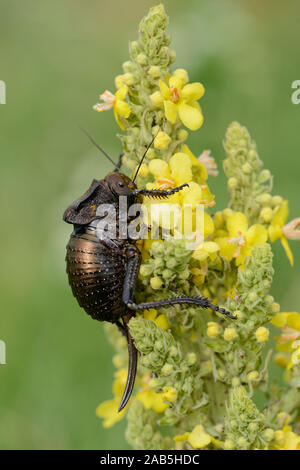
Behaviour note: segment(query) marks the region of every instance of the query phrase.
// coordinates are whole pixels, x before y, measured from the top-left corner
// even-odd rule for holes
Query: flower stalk
[[[181,207],[190,203],[192,210],[183,216],[194,226],[197,220],[196,206],[202,205],[204,212],[201,230],[195,236],[196,246],[191,250],[183,239],[162,239],[163,230],[169,230],[173,236],[182,229],[178,219],[165,217],[169,210],[164,201],[156,203],[152,222],[158,228],[156,240],[144,240],[140,245],[142,260],[136,297],[139,302],[168,298],[176,295],[205,296],[234,314],[237,320],[231,320],[217,313],[190,306],[172,306],[140,312],[129,323],[130,332],[140,353],[136,391],[128,406],[126,438],[135,449],[224,449],[228,450],[281,449],[300,449],[300,364],[300,314],[294,312],[280,313],[280,307],[270,293],[274,273],[272,243],[280,240],[291,263],[293,258],[287,239],[299,239],[298,218],[287,224],[288,204],[281,196],[271,194],[273,182],[270,171],[265,169],[247,129],[234,121],[228,128],[224,143],[226,155],[223,166],[227,178],[230,201],[227,208],[209,213],[215,204],[214,197],[209,188],[209,178],[218,176],[217,164],[208,150],[197,149],[196,156],[186,143],[190,132],[200,129],[203,123],[203,114],[199,102],[205,91],[201,83],[189,83],[188,72],[180,68],[170,70],[177,56],[170,46],[170,37],[167,32],[168,18],[162,4],[152,8],[140,24],[138,40],[130,43],[130,59],[123,64],[123,73],[115,78],[116,93],[104,92],[101,96],[102,103],[95,106],[96,111],[113,110],[116,120],[123,132],[120,136],[123,146],[123,167],[132,177],[150,141],[154,138],[153,146],[148,150],[136,182],[141,189],[169,189],[187,183],[188,187],[170,197],[167,202]],[[120,334],[107,325],[117,351],[114,361],[117,371],[113,390],[115,398],[98,406],[97,413],[108,427],[121,418],[116,411],[116,403],[123,378],[122,371],[126,365],[126,345]],[[277,384],[268,384],[268,370],[272,352],[266,345],[271,334],[270,323],[281,329],[275,361],[285,369],[286,389],[280,393]],[[269,401],[265,410],[259,410],[254,400],[254,390],[262,390]],[[145,199],[144,204],[150,208],[154,201]]]

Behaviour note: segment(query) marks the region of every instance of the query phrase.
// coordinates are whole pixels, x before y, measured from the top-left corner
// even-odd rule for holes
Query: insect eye
[[[118,183],[120,187],[124,187],[124,182],[120,182]]]

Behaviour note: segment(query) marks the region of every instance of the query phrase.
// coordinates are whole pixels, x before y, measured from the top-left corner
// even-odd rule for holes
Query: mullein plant
[[[126,440],[136,449],[221,449],[232,450],[263,449],[300,450],[300,314],[296,312],[282,312],[270,292],[274,272],[272,244],[279,239],[292,266],[294,261],[288,240],[300,239],[300,218],[288,222],[288,202],[280,196],[272,194],[272,174],[265,169],[247,129],[236,122],[229,125],[224,142],[226,156],[223,167],[228,180],[230,199],[228,207],[210,214],[210,208],[216,204],[209,188],[209,178],[218,176],[217,165],[207,149],[197,158],[186,144],[190,131],[196,131],[202,126],[203,116],[199,101],[205,92],[202,83],[189,83],[187,70],[171,67],[177,57],[170,47],[170,37],[167,33],[168,18],[162,5],[152,7],[140,24],[138,40],[130,43],[130,60],[123,64],[123,73],[115,78],[116,92],[104,91],[94,109],[99,112],[111,109],[123,133],[119,136],[123,145],[123,169],[132,177],[150,141],[154,140],[139,171],[137,183],[140,188],[169,189],[187,182],[189,186],[166,201],[155,202],[154,218],[161,234],[164,228],[174,230],[164,215],[170,202],[178,205],[191,204],[193,209],[190,216],[195,225],[196,206],[201,204],[204,209],[202,236],[191,251],[184,239],[175,238],[140,241],[143,259],[139,277],[138,300],[143,302],[178,295],[207,296],[236,316],[234,321],[216,313],[191,306],[174,306],[141,312],[129,321],[130,331],[140,355],[135,391],[127,407],[118,414],[118,407],[126,381],[127,369],[126,341],[113,325],[104,326],[116,350],[113,363],[116,368],[112,399],[99,405],[96,412],[105,427],[110,427],[127,414]],[[272,360],[283,368],[286,385],[282,390],[275,384],[268,384],[268,369]],[[276,354],[272,358],[272,351],[263,351],[269,336],[271,323],[279,329]],[[258,409],[253,399],[254,390],[262,390],[266,395],[268,402],[264,409]],[[144,204],[149,208],[154,201],[147,199]]]

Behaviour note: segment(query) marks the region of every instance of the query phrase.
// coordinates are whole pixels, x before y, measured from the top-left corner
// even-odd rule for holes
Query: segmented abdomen
[[[102,321],[116,322],[119,317],[125,313],[125,305],[122,301],[122,295],[125,273],[125,268],[124,259],[119,255],[110,250],[107,246],[100,242],[96,236],[86,233],[72,234],[69,242],[67,246],[67,253],[66,258],[69,283],[72,289],[73,293],[79,304],[93,318]]]

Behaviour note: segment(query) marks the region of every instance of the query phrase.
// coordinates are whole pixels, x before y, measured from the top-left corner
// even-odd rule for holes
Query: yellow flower
[[[285,363],[282,357],[279,365],[285,365],[288,371],[296,365],[300,363],[300,314],[296,312],[283,312],[274,316],[272,322],[276,327],[281,328],[282,334],[277,340],[277,344],[276,348],[279,352],[288,354],[289,360]]]
[[[199,161],[186,144],[184,144],[182,148],[182,151],[190,157],[192,165],[193,172],[196,179],[199,183],[204,184],[206,181],[208,177],[208,172],[206,167],[203,163]]]
[[[128,87],[126,85],[122,85],[116,92],[114,96],[111,92],[107,90],[100,96],[100,100],[102,100],[102,103],[98,103],[92,107],[98,112],[102,112],[109,109],[113,109],[114,114],[116,121],[122,130],[126,130],[121,118],[127,119],[131,112],[130,108],[128,104],[125,100],[128,91]]]
[[[214,242],[208,241],[200,243],[197,247],[195,251],[193,253],[192,258],[196,259],[199,261],[203,261],[209,258],[213,260],[215,259],[219,250],[220,249],[218,244]]]
[[[278,450],[300,450],[300,436],[293,432],[291,427],[289,426],[284,426],[282,430],[275,431],[274,436],[277,443],[274,447]]]
[[[170,158],[169,165],[171,172],[172,178],[176,186],[178,186],[185,183],[189,183],[192,179],[192,163],[190,158],[188,154],[181,152],[176,153]]]
[[[206,447],[211,444],[213,444],[217,447],[221,447],[222,443],[214,438],[214,437],[207,433],[202,425],[196,425],[191,432],[187,432],[182,435],[178,435],[174,437],[174,442],[181,442],[186,441],[195,449],[200,449]]]
[[[201,109],[197,101],[204,95],[204,88],[201,83],[185,84],[185,80],[186,78],[182,72],[177,72],[168,80],[168,85],[160,79],[160,92],[156,92],[151,98],[153,103],[157,105],[163,103],[166,117],[170,122],[174,124],[178,117],[186,127],[192,130],[197,130],[203,125],[203,117]]]
[[[163,283],[162,279],[158,276],[157,276],[150,278],[150,284],[152,288],[152,289],[157,290],[161,288],[163,284]]]
[[[159,131],[156,136],[154,140],[154,148],[163,150],[167,148],[171,141],[171,140],[170,136],[166,133],[162,131]]]
[[[221,332],[221,328],[219,324],[215,322],[208,322],[207,325],[208,326],[206,334],[211,338],[214,338],[218,336]]]
[[[126,382],[127,376],[127,369],[121,369],[115,373],[115,380],[113,385],[113,389],[114,399],[106,401],[99,405],[96,410],[96,415],[104,420],[103,425],[104,428],[112,427],[115,423],[121,420],[126,412],[127,406],[122,410],[119,413],[118,410],[123,393]]]
[[[161,159],[156,158],[152,160],[151,160],[148,167],[150,172],[153,174],[156,179],[160,178],[164,178],[168,179],[171,178],[170,170],[169,167],[168,163]],[[173,181],[170,183],[173,184]]]
[[[238,266],[242,265],[244,262],[246,257],[250,255],[252,250],[256,245],[260,245],[266,242],[268,238],[268,234],[266,228],[260,224],[253,225],[249,228],[246,216],[240,212],[235,212],[228,216],[226,220],[226,224],[229,237],[227,238],[223,237],[217,238],[214,241],[220,246],[220,254],[230,262],[234,257]]]
[[[262,343],[268,341],[269,335],[269,331],[267,328],[263,327],[259,327],[255,332],[255,335],[258,343]]]
[[[238,336],[235,328],[225,328],[224,333],[223,335],[225,340],[229,342],[237,338]]]
[[[163,401],[163,394],[157,393],[150,389],[143,389],[137,393],[136,398],[138,400],[144,405],[145,409],[152,409],[157,413],[161,413],[165,411],[169,406],[168,404]]]
[[[295,230],[300,224],[300,218],[296,218],[292,220],[292,221],[285,225],[289,214],[288,202],[286,199],[282,204],[275,209],[273,219],[269,227],[269,235],[271,242],[275,242],[276,240],[280,239],[287,256],[289,260],[292,267],[294,263],[293,255],[289,246],[287,239],[294,240],[300,240],[300,230]]]
[[[178,393],[176,389],[173,387],[167,386],[163,388],[163,399],[169,402],[174,403],[177,399]]]
[[[166,330],[170,328],[170,324],[169,323],[166,315],[164,314],[158,314],[158,311],[155,309],[149,309],[144,311],[143,315],[145,319],[155,321],[153,322],[163,330]]]

